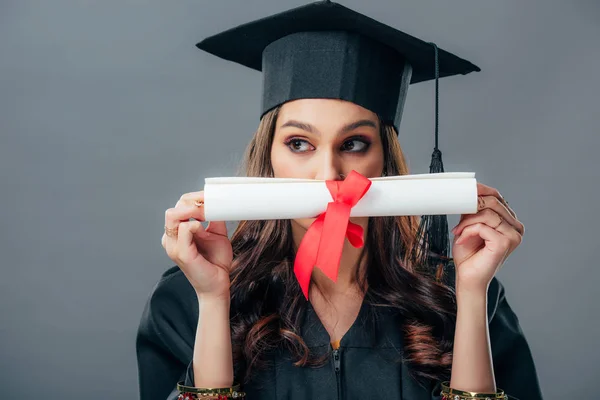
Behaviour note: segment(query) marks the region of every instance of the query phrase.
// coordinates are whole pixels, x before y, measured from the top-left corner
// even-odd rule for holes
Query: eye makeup
[[[349,153],[363,153],[367,152],[371,145],[371,141],[368,137],[361,135],[356,135],[345,139],[340,149],[341,151]],[[285,139],[283,143],[294,153],[306,153],[304,152],[315,150],[314,146],[305,138],[296,136],[291,136]]]
[[[346,150],[351,153],[365,153],[370,147],[371,143],[370,139],[362,135],[357,135],[350,137],[345,140],[342,146],[343,147],[350,143],[358,143],[358,150],[356,144],[351,146],[351,149]]]
[[[307,151],[314,150],[314,146],[310,145],[310,143],[305,139],[297,137],[290,137],[285,140],[284,143],[290,150],[291,151],[295,153],[303,153]],[[305,146],[310,146],[311,150],[303,150],[297,148],[299,147],[307,147]]]

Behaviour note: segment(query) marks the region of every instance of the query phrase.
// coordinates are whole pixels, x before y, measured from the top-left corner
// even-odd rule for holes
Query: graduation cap
[[[329,98],[350,101],[377,114],[383,122],[394,126],[398,130],[409,84],[436,79],[436,106],[435,145],[429,172],[444,172],[441,154],[438,148],[438,78],[480,71],[477,66],[428,42],[416,38],[332,1],[318,1],[241,25],[202,40],[196,46],[200,49],[219,57],[262,72],[263,82],[261,117],[270,110],[291,100],[306,98]],[[447,260],[449,252],[448,224],[445,214],[422,217],[417,240],[423,247],[412,253],[420,256],[422,265],[439,265],[440,261]]]

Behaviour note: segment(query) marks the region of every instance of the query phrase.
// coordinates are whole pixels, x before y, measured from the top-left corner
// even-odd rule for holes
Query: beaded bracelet
[[[245,398],[246,394],[245,392],[240,391],[240,385],[235,383],[232,387],[220,388],[200,388],[184,386],[182,381],[177,384],[177,389],[180,393],[178,400],[212,399],[213,398],[217,400],[240,399]]]
[[[449,387],[449,382],[442,382],[441,387],[442,385],[442,400],[475,400],[479,399],[486,400],[508,400],[508,396],[504,392],[504,391],[498,388],[495,393],[483,393],[463,391],[455,389]]]

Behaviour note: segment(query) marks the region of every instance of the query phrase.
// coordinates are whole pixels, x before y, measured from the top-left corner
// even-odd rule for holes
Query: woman
[[[420,270],[411,250],[417,248],[417,217],[350,218],[364,229],[365,246],[357,249],[345,241],[336,284],[317,269],[313,271],[307,303],[293,272],[295,252],[314,219],[259,221],[242,221],[230,240],[224,222],[211,221],[205,230],[199,221],[204,221],[202,192],[185,193],[173,208],[167,210],[162,245],[177,266],[168,270],[157,284],[144,311],[137,339],[141,399],[175,399],[179,394],[177,382],[188,388],[229,388],[238,381],[249,399],[408,399],[471,398],[461,391],[479,392],[483,398],[500,398],[500,387],[512,398],[537,400],[541,395],[530,350],[495,274],[512,251],[521,243],[524,227],[496,189],[478,183],[479,209],[476,214],[463,215],[454,230],[452,247],[456,284],[447,284]],[[224,57],[252,67],[252,47],[259,39],[248,31],[275,21],[260,46],[265,82],[262,119],[246,153],[246,175],[331,180],[342,180],[353,170],[367,177],[409,174],[389,110],[398,118],[407,83],[431,78],[421,74],[416,56],[406,55],[396,89],[389,89],[396,78],[385,65],[398,61],[387,46],[380,47],[370,39],[325,31],[318,24],[342,24],[333,28],[356,32],[356,25],[378,23],[331,2],[320,2],[236,28],[215,40],[252,37],[254,41],[240,44],[240,61],[230,54]],[[360,88],[349,94],[343,87],[332,96],[331,82],[349,82],[353,86],[382,87],[374,97]],[[379,63],[350,62],[347,56],[366,48],[370,58],[377,56]],[[290,31],[305,32],[316,27],[325,33],[290,35]],[[291,51],[298,62],[283,62]],[[356,66],[358,74],[348,75],[349,66]],[[283,26],[285,32],[269,33]],[[216,42],[204,42],[205,49]]]

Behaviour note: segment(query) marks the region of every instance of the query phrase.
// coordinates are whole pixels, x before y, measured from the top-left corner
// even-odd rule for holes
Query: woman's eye
[[[292,139],[286,143],[291,150],[295,152],[303,152],[308,151],[310,150],[312,146],[306,141],[301,139]]]
[[[368,148],[370,144],[364,140],[358,139],[351,139],[344,142],[341,148],[342,151],[356,153],[365,152]],[[290,150],[296,153],[302,153],[314,150],[314,147],[307,141],[303,139],[297,138],[292,138],[284,143],[290,148]]]
[[[367,147],[368,149],[369,144],[361,140],[357,139],[353,139],[345,142],[342,147],[343,152],[344,151],[355,152],[361,152],[366,151]]]

